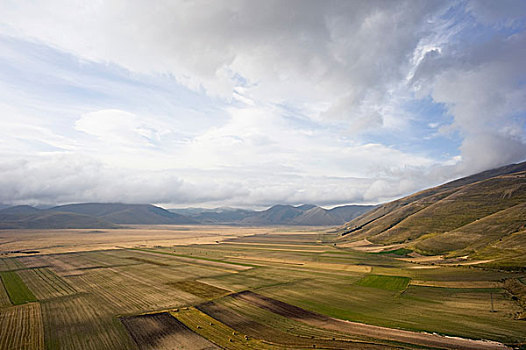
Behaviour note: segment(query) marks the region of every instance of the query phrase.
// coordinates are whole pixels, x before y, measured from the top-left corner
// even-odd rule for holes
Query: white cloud
[[[42,52],[29,55],[6,49],[5,61],[23,71],[27,64],[39,72],[38,77],[27,77],[20,92],[6,79],[0,82],[0,132],[3,163],[0,181],[8,189],[0,198],[0,202],[108,200],[259,205],[275,203],[381,201],[456,177],[526,158],[524,116],[526,103],[525,82],[525,33],[519,22],[524,16],[524,4],[519,1],[494,2],[482,1],[253,1],[179,1],[131,2],[120,0],[108,2],[53,1],[0,2],[2,16],[1,35],[58,49],[74,57],[74,65],[92,67],[83,74],[72,74],[62,63],[45,62]],[[459,149],[436,158],[418,146],[421,140],[459,134]],[[406,105],[422,99],[444,107],[449,114],[432,118],[410,111]],[[98,74],[122,69],[125,74],[103,80]],[[196,97],[182,88],[168,89],[175,82],[193,90]],[[39,91],[31,86],[45,80]],[[23,177],[34,182],[24,188]]]
[[[150,170],[145,167],[132,170],[126,169],[118,170],[90,157],[79,157],[75,155],[48,155],[14,159],[0,162],[0,186],[5,189],[0,194],[0,203],[25,204],[50,204],[84,202],[163,203],[168,206],[193,206],[197,205],[212,206],[227,205],[253,207],[263,207],[278,203],[316,203],[322,205],[329,205],[341,203],[374,203],[392,198],[401,193],[417,190],[420,183],[388,176],[384,178],[332,177],[290,173],[285,177],[283,171],[275,172],[276,168],[268,169],[241,169],[229,168],[217,170],[186,169],[182,170]]]
[[[75,122],[75,129],[97,137],[104,142],[120,144],[122,146],[138,147],[143,146],[152,147],[159,142],[162,136],[170,132],[170,130],[165,129],[158,125],[153,121],[141,118],[134,114],[129,112],[113,109],[109,110],[102,110],[85,114]]]
[[[521,82],[526,76],[523,62],[526,61],[526,35],[522,34],[508,39],[504,42],[498,44],[504,51],[499,54],[495,54],[493,45],[475,50],[480,55],[479,59],[480,63],[476,62],[471,66],[465,66],[461,68],[452,67],[438,74],[433,88],[432,97],[437,102],[444,103],[454,118],[451,128],[459,130],[464,138],[461,148],[462,160],[461,167],[472,172],[523,160],[526,156],[526,140],[524,136],[526,105],[526,91],[523,87]],[[523,117],[517,119],[522,113]]]
[[[245,80],[251,96],[260,100],[276,102],[285,101],[300,104],[308,104],[315,101],[336,104],[345,96],[348,112],[361,104],[362,100],[372,93],[381,96],[389,83],[403,76],[406,57],[419,41],[419,33],[425,29],[426,19],[440,6],[439,2],[414,3],[410,1],[397,3],[377,1],[362,3],[299,1],[284,3],[277,1],[255,2],[247,1],[211,2],[205,1],[157,1],[154,7],[151,3],[118,1],[86,3],[73,1],[65,3],[60,2],[21,2],[15,7],[6,5],[1,9],[5,16],[4,31],[11,35],[22,35],[39,39],[89,60],[113,62],[137,72],[170,72],[182,83],[196,90],[203,88],[211,95],[231,98],[240,76]]]

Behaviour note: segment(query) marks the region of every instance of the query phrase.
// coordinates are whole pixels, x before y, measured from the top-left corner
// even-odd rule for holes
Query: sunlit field
[[[474,266],[449,266],[407,261],[400,249],[379,253],[355,250],[332,243],[335,236],[325,229],[289,228],[187,227],[135,227],[127,230],[23,231],[1,231],[2,243],[0,306],[0,349],[167,349],[182,347],[189,349],[303,349],[308,348],[343,349],[441,348],[462,349],[496,349],[526,343],[526,324],[517,318],[522,311],[509,283],[524,283],[524,274],[487,270]],[[8,252],[10,245],[23,246],[26,252]],[[481,338],[492,342],[475,342]]]

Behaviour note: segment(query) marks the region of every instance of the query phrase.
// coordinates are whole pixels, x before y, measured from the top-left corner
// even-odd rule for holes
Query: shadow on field
[[[166,312],[161,313],[127,317],[121,317],[122,322],[137,345],[140,350],[163,349],[187,348],[207,350],[218,349],[215,345],[195,333],[184,324]]]

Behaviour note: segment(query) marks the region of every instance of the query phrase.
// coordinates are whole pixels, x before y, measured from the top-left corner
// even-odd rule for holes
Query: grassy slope
[[[367,236],[366,232],[375,226],[379,225],[385,216],[389,216],[394,212],[403,207],[420,203],[419,207],[411,209],[411,206],[407,207],[408,212],[415,212],[421,209],[466,185],[503,175],[524,172],[526,171],[526,162],[514,164],[486,171],[463,178],[455,180],[439,186],[421,191],[403,198],[384,204],[369,212],[347,223],[343,231],[343,236],[352,232],[354,235],[362,235]],[[390,227],[400,221],[395,220],[390,220],[389,228]]]
[[[403,242],[409,240],[414,240],[426,234],[452,231],[482,218],[526,201],[526,177],[504,176],[465,186],[454,193],[407,217],[393,227],[370,238],[373,242],[388,243]]]
[[[484,248],[489,244],[501,242],[503,238],[523,230],[526,222],[526,201],[512,207],[498,212],[446,233],[435,235],[421,240],[414,245],[419,251],[430,254],[441,254],[450,252],[454,255],[463,255],[475,252]]]
[[[521,257],[526,251],[526,244],[519,233],[526,227],[526,163],[480,174],[420,192],[386,204],[346,224],[339,241],[354,241],[366,238],[372,242],[380,244],[407,243],[408,247],[424,254],[445,254],[451,256],[468,255],[496,259],[502,265],[519,267],[524,266]],[[503,246],[510,239],[516,244],[512,247]],[[505,174],[511,170],[516,173]]]

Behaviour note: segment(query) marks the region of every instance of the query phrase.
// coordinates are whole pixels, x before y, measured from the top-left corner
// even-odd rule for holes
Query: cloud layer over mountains
[[[526,3],[522,1],[164,1],[146,2],[8,1],[0,4],[3,19],[0,25],[0,162],[0,203],[21,204],[116,201],[181,205],[236,205],[259,207],[277,203],[333,205],[347,203],[376,203],[451,179],[526,158],[526,30]]]

